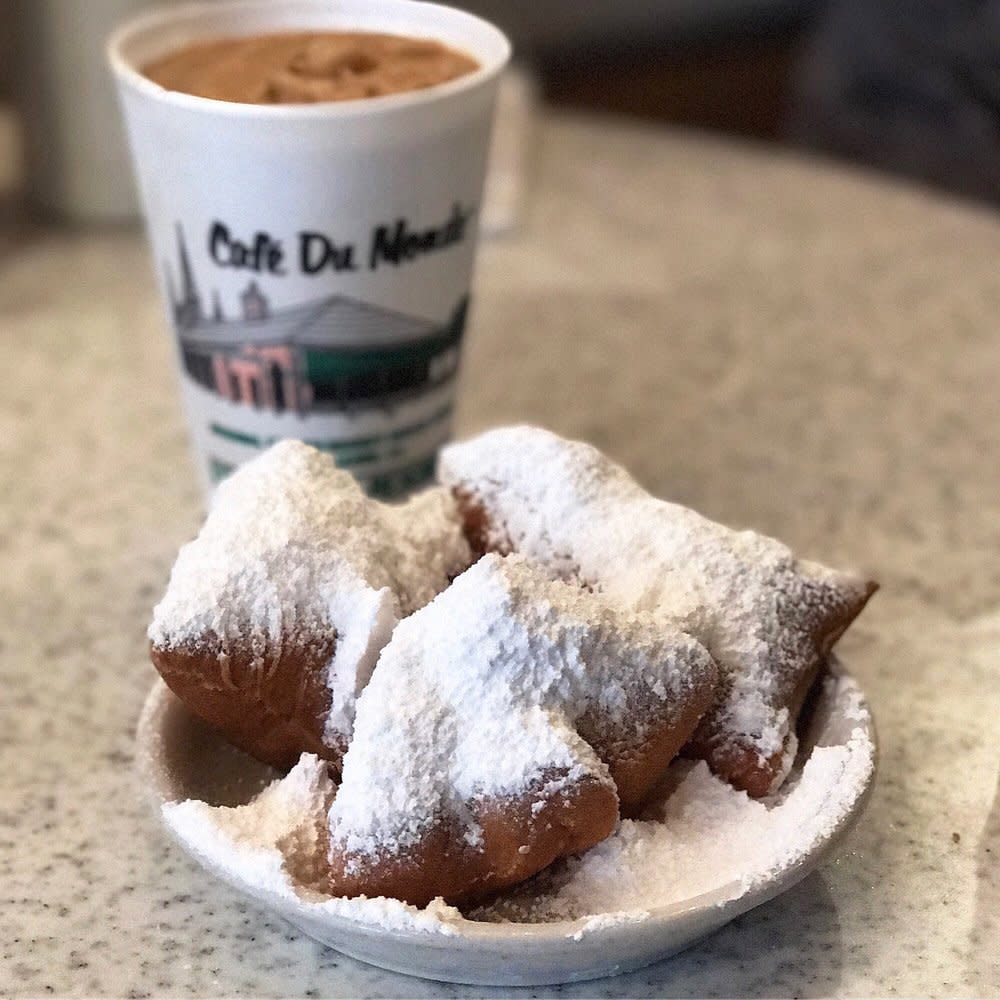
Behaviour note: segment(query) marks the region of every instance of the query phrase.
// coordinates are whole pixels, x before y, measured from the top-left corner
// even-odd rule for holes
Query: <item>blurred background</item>
[[[551,107],[627,115],[641,119],[727,133],[757,141],[800,147],[901,175],[969,197],[1000,201],[1000,0],[614,0],[471,0],[460,4],[502,25],[514,40],[522,73],[513,113],[524,114],[528,94]],[[74,220],[115,221],[134,217],[135,205],[110,82],[103,65],[103,40],[109,26],[146,5],[139,0],[0,0],[0,178],[4,220],[10,224],[39,213]]]

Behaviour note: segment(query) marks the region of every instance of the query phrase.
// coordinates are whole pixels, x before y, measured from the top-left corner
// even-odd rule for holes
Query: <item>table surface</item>
[[[882,746],[879,778],[868,812],[835,858],[792,890],[673,959],[632,975],[565,988],[578,996],[998,994],[1000,799],[997,792],[1000,649],[999,277],[1000,225],[992,213],[838,167],[697,137],[596,120],[548,119],[537,130],[527,215],[519,232],[483,247],[457,429],[528,419],[594,442],[628,465],[651,489],[720,519],[777,535],[813,558],[871,568],[884,588],[840,647],[874,704]],[[0,441],[0,684],[0,995],[172,996],[461,996],[470,991],[381,972],[324,949],[206,876],[166,839],[142,796],[132,765],[135,720],[154,675],[146,660],[144,628],[178,546],[197,530],[200,508],[146,248],[137,233],[37,231],[0,259],[0,326],[7,353]]]

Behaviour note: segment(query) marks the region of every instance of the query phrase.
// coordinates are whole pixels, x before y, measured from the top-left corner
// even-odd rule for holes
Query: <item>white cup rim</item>
[[[511,55],[511,44],[506,35],[488,20],[446,5],[420,0],[379,0],[375,2],[344,0],[335,5],[322,0],[196,0],[179,5],[155,7],[125,22],[110,35],[106,47],[107,58],[113,72],[121,83],[153,99],[193,111],[231,117],[249,117],[274,120],[345,119],[420,107],[474,89],[494,79],[504,69]],[[371,20],[370,30],[378,30],[379,13],[420,15],[422,9],[447,18],[456,27],[477,33],[491,42],[492,52],[468,50],[480,63],[478,69],[453,80],[417,90],[370,98],[312,103],[256,104],[206,98],[164,88],[144,75],[126,53],[130,44],[141,35],[158,31],[184,21],[212,20],[225,13],[236,14],[240,12],[278,14],[283,10],[329,10],[331,17],[330,28],[336,28],[335,15],[352,11]],[[448,39],[441,39],[450,44],[461,44]]]

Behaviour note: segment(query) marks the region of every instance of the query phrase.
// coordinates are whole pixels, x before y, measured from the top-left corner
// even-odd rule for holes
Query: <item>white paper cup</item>
[[[430,477],[438,448],[448,437],[474,256],[491,120],[498,78],[511,52],[505,36],[488,22],[451,8],[405,0],[240,0],[164,8],[125,25],[109,41],[109,58],[118,84],[155,262],[176,340],[183,395],[203,478],[208,487],[279,438],[298,437],[334,454],[375,495],[396,496]],[[149,61],[198,40],[291,30],[358,30],[432,38],[473,55],[480,69],[433,88],[370,99],[319,104],[259,105],[222,102],[164,90],[139,72]]]

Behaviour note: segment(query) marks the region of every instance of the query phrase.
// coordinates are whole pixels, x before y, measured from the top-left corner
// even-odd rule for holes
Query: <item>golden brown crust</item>
[[[626,819],[637,816],[647,798],[664,774],[669,765],[693,734],[701,718],[714,701],[718,676],[717,669],[703,674],[692,672],[690,679],[692,687],[683,698],[666,704],[641,706],[629,705],[628,716],[633,719],[656,719],[651,729],[639,728],[626,735],[609,728],[606,720],[587,714],[577,722],[577,730],[607,765],[618,792],[621,813]]]
[[[166,649],[150,646],[151,660],[166,683],[192,712],[220,730],[229,742],[262,761],[282,770],[290,769],[306,751],[330,762],[338,772],[346,746],[328,746],[324,741],[324,723],[331,703],[324,673],[334,651],[335,639],[330,636],[308,640],[290,640],[275,651],[266,649],[256,655],[249,650],[221,650],[217,642]]]
[[[470,809],[483,834],[477,845],[466,842],[463,829],[454,821],[441,821],[419,845],[392,856],[373,856],[331,850],[329,889],[336,896],[390,896],[420,907],[440,896],[450,904],[465,903],[526,880],[560,857],[581,853],[608,837],[618,821],[618,802],[612,787],[593,779],[585,779],[547,796],[542,787],[518,797],[471,803]],[[547,777],[558,781],[558,774]]]
[[[692,738],[682,750],[684,756],[706,760],[713,772],[735,787],[756,798],[769,794],[785,771],[790,735],[782,750],[763,758],[756,748],[732,735],[723,721],[709,711],[702,720]],[[868,581],[855,598],[842,600],[839,614],[825,620],[821,625],[817,622],[812,635],[815,651],[814,658],[795,676],[793,685],[786,690],[776,707],[787,708],[792,732],[809,692],[834,645],[861,612],[879,585],[873,581]],[[715,704],[720,704],[724,692],[720,690]]]
[[[496,552],[507,555],[511,549],[510,545],[499,543],[492,535],[494,530],[485,507],[470,493],[460,488],[456,488],[452,490],[462,523],[463,532],[475,559],[479,558],[488,552]]]

